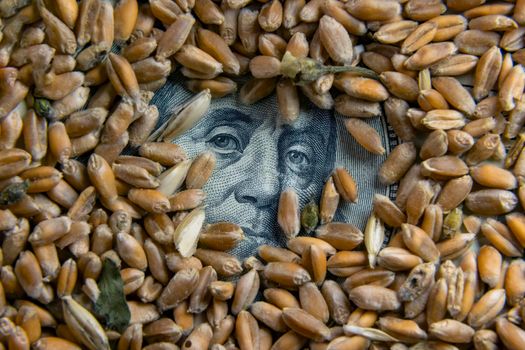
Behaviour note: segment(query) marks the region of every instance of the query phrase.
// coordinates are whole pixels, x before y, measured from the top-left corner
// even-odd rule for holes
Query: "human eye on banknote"
[[[279,152],[279,164],[278,169],[280,176],[292,182],[296,186],[304,187],[311,183],[317,170],[316,169],[316,162],[315,153],[312,147],[303,140],[301,143],[295,143],[283,148]]]
[[[300,128],[296,128],[289,126],[284,127],[281,134],[278,149],[280,159],[279,166],[279,172],[287,177],[295,179],[296,183],[288,184],[292,186],[296,185],[305,186],[314,181],[322,181],[333,166],[333,161],[329,155],[335,141],[335,129],[331,130],[333,126],[330,120],[327,126],[322,125],[323,128],[313,128],[311,124],[312,120],[303,115],[303,124]]]
[[[208,149],[216,153],[216,156],[228,160],[234,160],[242,156],[246,149],[255,130],[260,123],[259,123],[248,116],[233,109],[225,108],[227,109],[219,109],[212,112],[209,119],[200,127],[201,131],[196,133],[196,141],[204,142]]]
[[[310,150],[299,145],[287,151],[284,157],[285,162],[286,162],[288,167],[297,172],[303,172],[308,169],[311,165],[312,161],[311,157]]]
[[[209,148],[216,152],[216,153],[225,155],[232,154],[243,154],[244,148],[242,142],[240,138],[237,134],[237,130],[230,127],[225,126],[217,129],[210,136],[206,142]]]

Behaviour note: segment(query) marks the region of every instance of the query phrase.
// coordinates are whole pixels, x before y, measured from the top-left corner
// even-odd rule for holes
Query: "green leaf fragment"
[[[310,233],[317,227],[319,220],[319,210],[317,204],[312,201],[306,205],[303,209],[301,213],[301,224],[306,233]]]
[[[463,212],[461,207],[458,207],[449,212],[445,217],[443,221],[442,234],[442,238],[447,239],[451,238],[456,234],[460,232],[460,229],[463,222]]]
[[[47,119],[53,119],[55,115],[55,112],[49,100],[42,98],[36,98],[34,102],[34,108],[37,115],[43,117]]]
[[[97,315],[103,318],[107,327],[119,331],[123,331],[129,324],[131,318],[131,314],[127,304],[123,288],[123,282],[117,265],[110,259],[105,259],[103,263],[103,269],[98,284],[100,294],[95,304],[95,311]]]

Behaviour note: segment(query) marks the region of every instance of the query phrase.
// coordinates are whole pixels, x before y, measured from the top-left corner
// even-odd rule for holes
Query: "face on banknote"
[[[349,222],[363,230],[370,212],[373,194],[378,193],[393,196],[394,189],[381,185],[377,178],[377,172],[384,158],[367,152],[350,137],[344,126],[344,118],[333,111],[321,110],[305,100],[301,102],[301,115],[293,125],[280,124],[276,99],[274,95],[248,106],[241,104],[235,95],[212,100],[210,109],[200,122],[177,138],[173,142],[183,147],[191,159],[204,151],[214,151],[217,160],[216,167],[212,176],[206,185],[206,222],[211,223],[221,221],[234,222],[242,227],[246,237],[244,242],[233,252],[241,258],[254,254],[257,247],[263,244],[285,245],[285,238],[277,224],[276,217],[277,207],[281,190],[291,187],[298,193],[301,208],[310,201],[318,203],[324,183],[335,167],[346,167],[359,185],[359,198],[357,203],[348,204],[342,202],[334,220]],[[176,84],[168,85],[156,94],[153,102],[158,106],[162,118],[167,118],[171,110],[189,98],[191,94]],[[394,134],[379,117],[366,121],[381,134],[387,153],[396,143]]]

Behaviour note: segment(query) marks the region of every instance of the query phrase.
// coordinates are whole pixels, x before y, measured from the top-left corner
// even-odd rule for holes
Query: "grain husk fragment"
[[[98,349],[110,349],[109,343],[106,334],[101,326],[93,315],[70,297],[66,296],[62,300],[64,308],[64,319],[69,328],[76,338],[80,340],[84,345],[93,350]]]

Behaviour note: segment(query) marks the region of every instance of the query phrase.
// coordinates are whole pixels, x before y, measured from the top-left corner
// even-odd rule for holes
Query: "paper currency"
[[[395,198],[395,186],[386,187],[378,181],[377,172],[385,157],[374,155],[366,151],[351,138],[344,126],[345,118],[333,111],[320,110],[305,99],[301,101],[301,115],[293,125],[279,125],[277,101],[274,94],[250,106],[242,105],[236,95],[213,100],[206,116],[195,126],[173,141],[184,148],[191,158],[206,150],[215,152],[217,163],[214,173],[204,189],[207,193],[206,222],[230,221],[241,225],[247,238],[232,252],[241,258],[253,255],[257,247],[263,244],[285,245],[285,237],[277,226],[276,215],[278,201],[281,190],[288,187],[294,188],[298,193],[301,207],[311,200],[318,202],[324,183],[335,167],[341,166],[347,168],[358,184],[359,200],[354,204],[341,203],[334,220],[349,222],[363,230],[371,210],[372,196],[376,193]],[[172,109],[193,95],[175,80],[170,80],[155,96],[152,102],[158,106],[162,121],[169,117]],[[398,143],[394,133],[382,118],[365,120],[379,132],[388,153]]]

